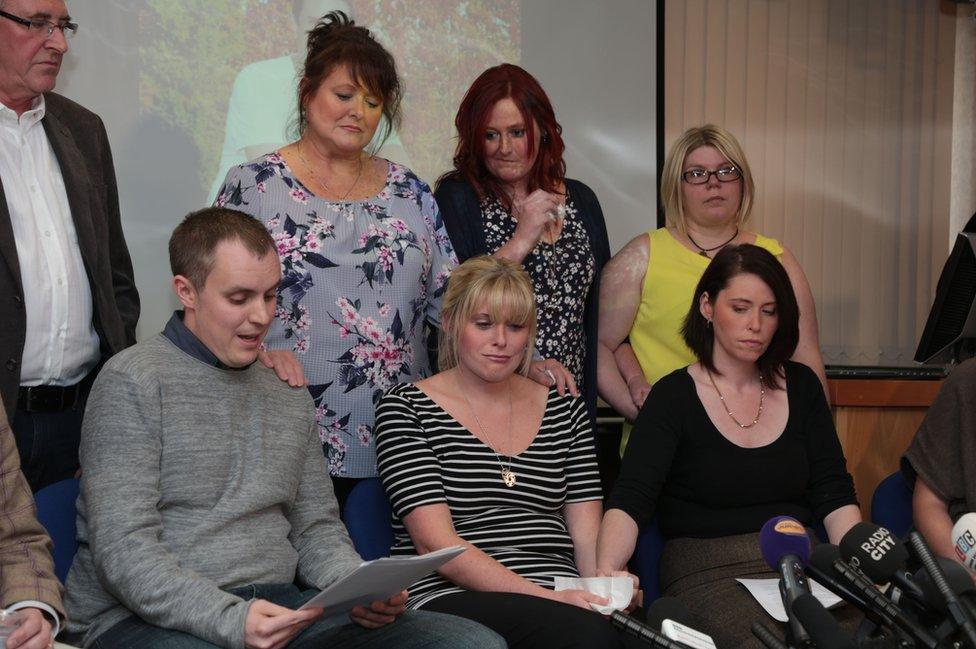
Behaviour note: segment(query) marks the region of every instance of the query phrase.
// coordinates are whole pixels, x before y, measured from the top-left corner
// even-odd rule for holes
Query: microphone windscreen
[[[841,556],[852,566],[858,568],[875,583],[887,582],[908,561],[909,555],[906,547],[885,528],[870,522],[860,522],[853,526],[842,539],[839,545]]]
[[[951,539],[954,545],[955,551],[959,561],[970,569],[976,571],[976,513],[968,513],[960,517],[953,527],[951,533]]]
[[[810,557],[809,563],[814,566],[822,572],[832,576],[835,575],[834,565],[834,561],[841,558],[839,547],[828,543],[822,543],[813,548]]]
[[[944,572],[951,590],[958,596],[976,593],[976,587],[968,570],[957,562],[943,557],[936,557],[936,560]],[[927,571],[923,568],[915,573],[914,580],[920,587],[926,602],[937,610],[945,610],[946,604],[944,597],[932,580]]]
[[[683,625],[694,628],[700,628],[700,626],[694,617],[681,602],[676,597],[666,596],[655,600],[650,606],[647,613],[647,624],[656,630],[661,630],[661,624],[666,618]]]
[[[798,520],[788,516],[777,516],[767,521],[762,527],[759,537],[760,550],[765,561],[772,570],[777,570],[780,559],[786,555],[795,555],[804,564],[808,562],[810,555],[810,541],[805,528]]]
[[[835,619],[811,593],[804,593],[795,599],[792,605],[792,612],[808,633],[818,649],[856,649],[856,644],[853,639],[846,635]]]

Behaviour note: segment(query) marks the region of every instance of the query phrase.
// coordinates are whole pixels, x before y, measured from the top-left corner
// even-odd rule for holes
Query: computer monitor
[[[937,286],[935,299],[914,357],[915,361],[921,363],[940,363],[959,362],[976,354],[976,214],[957,237],[954,247],[943,269]]]

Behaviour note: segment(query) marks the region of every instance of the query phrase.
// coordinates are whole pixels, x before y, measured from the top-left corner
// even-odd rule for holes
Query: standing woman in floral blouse
[[[531,278],[538,306],[537,350],[541,358],[530,368],[529,377],[545,385],[555,384],[559,390],[581,388],[591,419],[596,417],[596,356],[598,305],[598,280],[604,263],[611,257],[603,214],[594,192],[583,183],[565,177],[564,145],[550,100],[536,79],[517,65],[503,64],[486,70],[474,82],[461,102],[455,121],[458,137],[453,169],[440,178],[435,195],[460,262],[483,253],[521,263]]]
[[[229,170],[216,203],[245,211],[264,221],[276,241],[283,272],[277,300],[276,321],[266,339],[268,349],[292,351],[301,363],[316,406],[316,417],[340,506],[357,480],[377,475],[373,434],[375,405],[389,387],[429,375],[425,325],[438,326],[441,297],[446,279],[456,260],[429,187],[408,169],[366,152],[383,115],[387,124],[399,125],[401,90],[393,58],[368,32],[339,11],[327,14],[309,33],[304,71],[298,90],[298,140],[275,152]]]

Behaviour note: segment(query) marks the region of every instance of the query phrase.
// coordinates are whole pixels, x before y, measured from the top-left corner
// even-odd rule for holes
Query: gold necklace
[[[499,454],[491,444],[491,439],[471,403],[466,393],[462,388],[461,394],[475,419],[480,430],[484,436],[486,445],[491,449],[495,456],[500,468],[500,474],[506,487],[512,488],[517,482],[516,474],[511,470],[512,460],[509,456],[508,467],[503,463]],[[512,418],[513,408],[511,382],[509,383],[509,395],[508,438],[511,447],[512,442]]]
[[[312,177],[316,183],[326,190],[327,193],[337,194],[339,193],[333,190],[320,178],[311,165],[307,161],[302,152],[302,139],[296,144],[296,151],[299,158],[306,170]],[[360,180],[364,166],[364,163],[361,156],[359,158],[359,167],[353,183],[344,194],[336,200],[345,201]]]
[[[558,234],[553,229],[550,233],[547,225],[546,230],[534,246],[533,251],[538,250],[538,254],[542,261],[545,271],[546,286],[548,290],[548,295],[542,306],[546,313],[551,315],[560,310],[558,291],[559,286],[557,262],[558,252],[558,241],[562,233],[561,229]],[[517,208],[513,195],[509,197],[512,206],[511,213],[511,218],[517,223],[521,216],[521,209]],[[564,205],[559,205],[557,209],[558,218],[563,219],[563,228],[565,228],[565,219],[569,214],[568,208]],[[547,231],[552,238],[552,242],[544,240]],[[504,210],[504,206],[499,203],[500,207]]]
[[[754,419],[751,423],[745,424],[741,423],[733,414],[729,409],[721,392],[717,386],[710,371],[705,369],[712,386],[715,390],[722,404],[728,415],[733,421],[737,425],[742,429],[747,429],[753,427],[758,423],[763,412],[765,391],[762,374],[759,371],[760,395],[760,400],[758,410]]]

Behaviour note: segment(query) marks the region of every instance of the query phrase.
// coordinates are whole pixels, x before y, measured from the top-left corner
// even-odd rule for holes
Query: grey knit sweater
[[[220,589],[256,583],[301,583],[321,589],[361,563],[341,522],[315,426],[311,399],[306,389],[289,387],[258,362],[243,371],[221,370],[194,359],[160,335],[114,356],[102,370],[92,390],[85,417],[80,452],[83,471],[78,509],[79,550],[67,579],[68,631],[83,634],[86,648],[100,634],[132,613],[156,626],[180,630],[220,646],[244,647],[244,622],[249,603]]]

